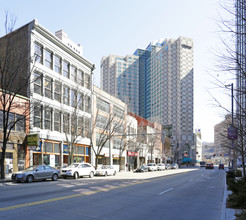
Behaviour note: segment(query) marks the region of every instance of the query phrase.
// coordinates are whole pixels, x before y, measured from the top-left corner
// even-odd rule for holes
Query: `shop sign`
[[[128,151],[127,154],[129,156],[136,156],[137,157],[138,156],[138,152],[134,152]]]
[[[38,146],[39,140],[39,135],[37,134],[31,134],[27,135],[27,145],[30,146]]]
[[[63,148],[63,153],[68,154],[68,145],[65,145],[64,143]]]
[[[9,150],[14,150],[14,145],[9,143],[6,144],[6,149]],[[0,149],[2,149],[3,143],[0,143]]]

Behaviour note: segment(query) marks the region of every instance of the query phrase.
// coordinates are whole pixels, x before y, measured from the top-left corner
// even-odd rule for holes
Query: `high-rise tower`
[[[141,49],[137,49],[134,54],[135,63],[128,63],[128,69],[133,68],[133,65],[137,66],[138,76],[136,76],[136,72],[128,72],[128,78],[135,76],[138,81],[134,84],[134,88],[138,90],[138,100],[130,91],[130,87],[123,87],[126,89],[125,93],[132,94],[130,101],[123,98],[117,94],[119,98],[127,103],[133,109],[132,103],[139,103],[138,111],[133,111],[146,119],[153,121],[157,121],[164,125],[172,125],[174,145],[180,150],[180,155],[185,151],[190,151],[190,148],[193,143],[193,56],[193,41],[188,38],[181,37],[176,40],[168,39],[157,41],[149,44],[145,50]],[[117,91],[124,86],[124,75],[117,75],[117,69],[118,61],[111,56],[102,58],[101,73],[101,88],[112,94],[111,90]],[[107,60],[111,60],[111,65],[110,62]]]

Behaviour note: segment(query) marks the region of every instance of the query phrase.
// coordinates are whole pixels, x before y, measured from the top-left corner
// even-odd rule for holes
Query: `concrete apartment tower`
[[[128,69],[132,69],[134,66],[138,66],[138,76],[135,77],[138,81],[134,84],[134,88],[138,88],[138,93],[135,98],[134,94],[130,91],[128,86],[123,87],[125,93],[131,94],[131,100],[126,100],[126,104],[130,105],[130,110],[133,109],[132,103],[138,102],[138,110],[134,112],[142,117],[152,121],[157,121],[163,125],[172,125],[172,130],[173,146],[177,154],[177,158],[182,158],[185,151],[190,152],[191,148],[194,144],[193,137],[193,56],[193,41],[188,38],[181,37],[175,40],[171,39],[160,40],[150,43],[145,50],[141,49],[137,49],[134,54],[135,63],[128,63]],[[116,68],[118,61],[111,56],[103,57],[101,64],[101,88],[106,91],[114,95],[118,95],[118,98],[124,101],[117,93],[112,93],[112,91],[116,91],[124,85],[124,74],[117,72]],[[128,72],[128,79],[135,76],[135,72]]]

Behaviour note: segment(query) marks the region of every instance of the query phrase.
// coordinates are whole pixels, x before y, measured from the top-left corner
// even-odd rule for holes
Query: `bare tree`
[[[232,110],[228,110],[231,108],[225,107],[222,103],[221,105],[221,100],[214,98],[215,102],[219,107],[223,109],[228,113],[232,115],[230,125],[232,125],[236,128],[237,134],[237,140],[233,140],[231,145],[223,146],[228,148],[235,152],[237,152],[241,155],[242,159],[243,171],[245,177],[245,161],[246,131],[246,108],[245,104],[246,90],[245,84],[246,80],[246,70],[245,66],[246,62],[246,55],[244,48],[246,44],[246,32],[245,28],[246,22],[245,14],[246,6],[246,2],[242,0],[236,0],[232,1],[225,1],[220,5],[223,10],[224,16],[220,16],[219,25],[221,32],[221,39],[223,46],[223,50],[218,52],[219,63],[218,68],[220,72],[231,76],[231,81],[236,81],[236,88],[229,88],[225,83],[220,81],[215,77],[216,81],[216,85],[227,90],[231,91],[232,105]],[[233,113],[234,101],[237,110]],[[235,170],[236,165],[235,156],[233,166]],[[223,134],[226,138],[227,135],[224,132]]]
[[[95,159],[95,168],[97,169],[98,164],[100,155],[102,151],[106,146],[109,147],[109,143],[115,135],[117,133],[121,133],[121,135],[123,134],[122,127],[123,125],[124,127],[124,119],[119,118],[114,115],[113,113],[109,113],[109,115],[105,116],[101,115],[98,109],[93,119],[92,125],[90,133],[91,145],[92,150],[96,158]],[[96,143],[94,143],[93,136],[94,133],[96,136]]]
[[[25,102],[21,102],[18,96],[21,95],[26,96],[28,91],[28,85],[30,85],[31,81],[30,75],[34,67],[34,64],[32,69],[28,68],[30,62],[35,62],[35,59],[29,56],[30,52],[28,47],[23,47],[22,44],[23,44],[22,39],[28,39],[27,32],[22,32],[18,30],[13,32],[14,24],[15,26],[16,19],[13,15],[9,15],[6,11],[5,20],[5,29],[6,35],[0,39],[0,90],[1,124],[3,132],[3,136],[2,151],[0,160],[1,174],[1,179],[5,179],[5,171],[4,169],[5,165],[6,147],[11,133],[15,126],[19,124],[24,122],[29,117],[30,111],[29,105]],[[16,111],[18,111],[18,115],[21,117],[13,117],[11,114]]]

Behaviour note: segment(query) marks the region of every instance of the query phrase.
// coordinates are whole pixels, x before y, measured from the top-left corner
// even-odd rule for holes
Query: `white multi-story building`
[[[67,163],[84,161],[89,163],[90,157],[90,139],[88,136],[88,129],[91,119],[91,96],[92,72],[95,66],[82,56],[82,47],[71,42],[63,31],[58,31],[55,36],[39,24],[36,19],[11,33],[1,38],[2,46],[5,42],[10,41],[13,48],[22,53],[16,53],[16,60],[23,58],[22,72],[20,72],[29,84],[20,91],[20,94],[26,96],[30,99],[30,133],[38,135],[39,146],[29,146],[27,155],[30,159],[30,165],[44,164],[49,164],[52,166],[62,166]]]

